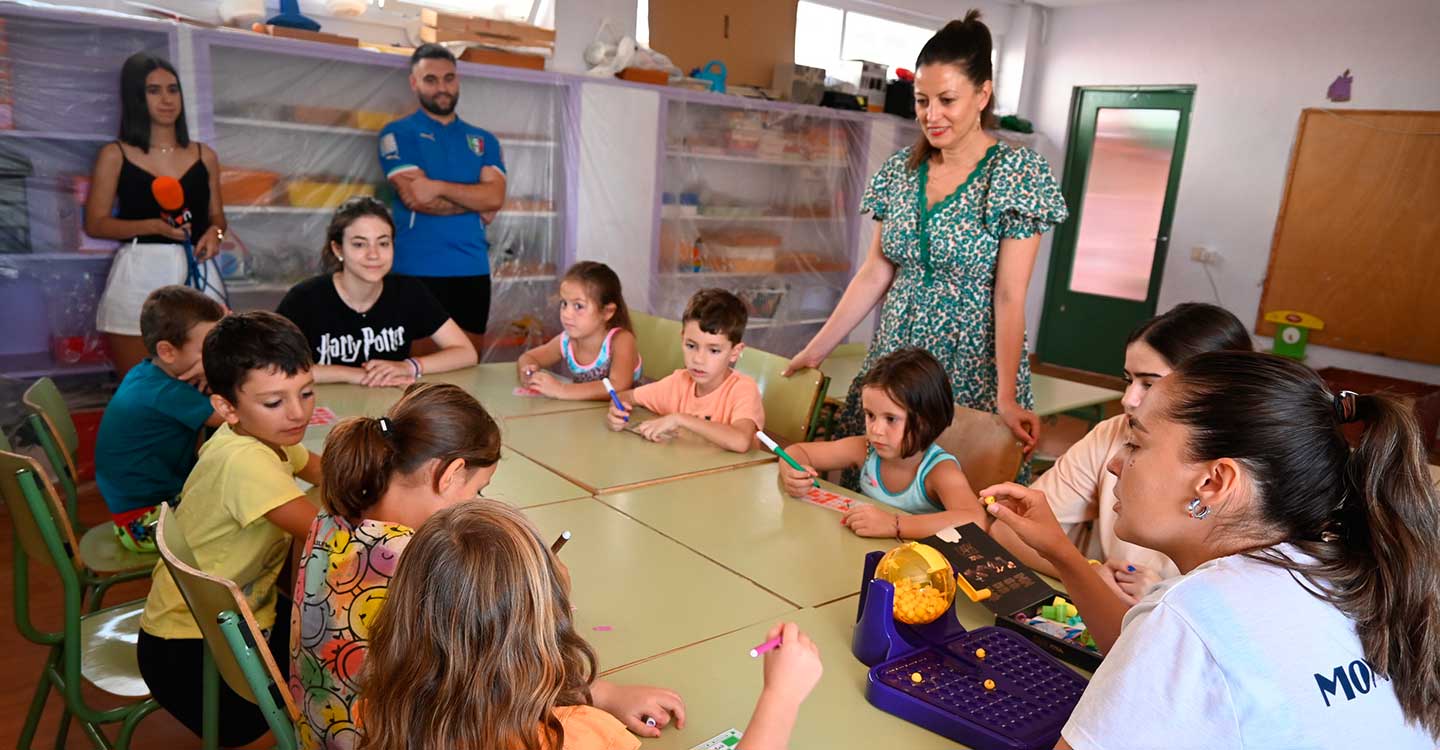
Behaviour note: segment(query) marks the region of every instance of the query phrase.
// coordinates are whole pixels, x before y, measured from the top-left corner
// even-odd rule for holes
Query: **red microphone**
[[[185,206],[185,198],[183,188],[177,179],[169,176],[154,177],[151,188],[153,197],[162,210],[162,217],[173,226],[179,227],[189,224],[192,219],[191,213]]]

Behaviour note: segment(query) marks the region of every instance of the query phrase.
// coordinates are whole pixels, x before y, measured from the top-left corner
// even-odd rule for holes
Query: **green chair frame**
[[[91,706],[82,692],[83,683],[91,680],[84,672],[86,656],[91,656],[92,644],[86,640],[86,632],[108,632],[116,629],[105,625],[124,619],[137,619],[143,600],[96,611],[82,604],[87,588],[91,588],[90,602],[98,602],[105,588],[121,580],[118,576],[97,582],[88,576],[76,552],[78,548],[63,509],[39,466],[28,456],[0,451],[0,491],[15,527],[14,562],[14,614],[17,629],[25,639],[52,649],[37,684],[17,746],[23,750],[30,748],[52,688],[63,696],[64,704],[56,745],[63,748],[71,721],[77,719],[95,748],[127,748],[140,721],[159,706],[149,698],[106,710]],[[32,621],[29,601],[31,561],[44,564],[54,570],[62,583],[63,623],[61,631],[44,631]],[[112,745],[102,729],[105,724],[120,724],[118,740]],[[138,666],[115,679],[133,685],[139,678]],[[133,693],[122,697],[140,697]]]
[[[202,678],[202,746],[207,750],[218,748],[219,725],[218,704],[221,678],[234,692],[260,707],[280,750],[294,750],[298,745],[297,722],[300,714],[243,594],[234,582],[202,571],[170,508],[162,505],[156,537],[161,557],[200,628],[205,644]]]

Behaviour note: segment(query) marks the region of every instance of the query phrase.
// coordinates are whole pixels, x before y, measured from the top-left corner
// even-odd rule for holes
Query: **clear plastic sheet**
[[[751,315],[745,339],[749,345],[789,357],[800,350],[819,329],[837,303],[853,271],[857,209],[864,172],[862,121],[737,100],[735,105],[673,99],[666,111],[666,149],[661,168],[662,210],[657,268],[650,297],[655,314],[679,319],[689,297],[701,287],[729,288],[745,301]]]
[[[0,5],[0,318],[8,332],[0,341],[0,374],[23,379],[45,374],[96,372],[105,369],[105,354],[94,328],[95,308],[116,243],[87,237],[83,232],[83,205],[88,195],[90,174],[98,148],[117,137],[119,118],[119,72],[124,59],[139,50],[170,57],[170,26],[121,22],[102,14],[37,15],[30,7],[8,4]],[[0,419],[10,421],[8,404],[0,412]]]
[[[389,203],[394,197],[377,161],[377,135],[384,124],[415,111],[416,100],[407,83],[407,69],[385,59],[373,64],[349,59],[325,59],[231,46],[219,41],[209,44],[209,69],[199,71],[214,99],[214,146],[221,160],[227,217],[238,242],[231,260],[223,264],[237,309],[274,306],[289,286],[318,271],[318,262],[333,208],[352,195],[374,195]],[[544,306],[564,254],[562,129],[570,119],[566,87],[477,76],[469,65],[462,65],[458,114],[468,122],[491,131],[500,141],[507,174],[507,204],[487,230],[493,283],[490,324],[484,360],[514,358],[523,344],[527,317]]]

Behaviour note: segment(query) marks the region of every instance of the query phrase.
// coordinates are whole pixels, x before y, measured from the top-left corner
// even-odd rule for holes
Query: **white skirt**
[[[185,284],[187,279],[187,266],[184,246],[180,244],[141,243],[132,240],[117,251],[108,275],[106,286],[98,305],[95,325],[100,332],[120,335],[141,336],[140,323],[141,309],[145,300],[151,292],[160,287],[173,284]],[[213,259],[206,263],[212,284],[218,285],[221,278],[218,266]],[[205,293],[223,303],[223,299],[215,289],[207,289]]]

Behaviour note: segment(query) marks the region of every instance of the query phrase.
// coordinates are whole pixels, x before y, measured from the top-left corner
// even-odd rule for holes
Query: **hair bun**
[[[969,25],[981,22],[981,10],[972,7],[965,15],[961,23],[968,26]]]

